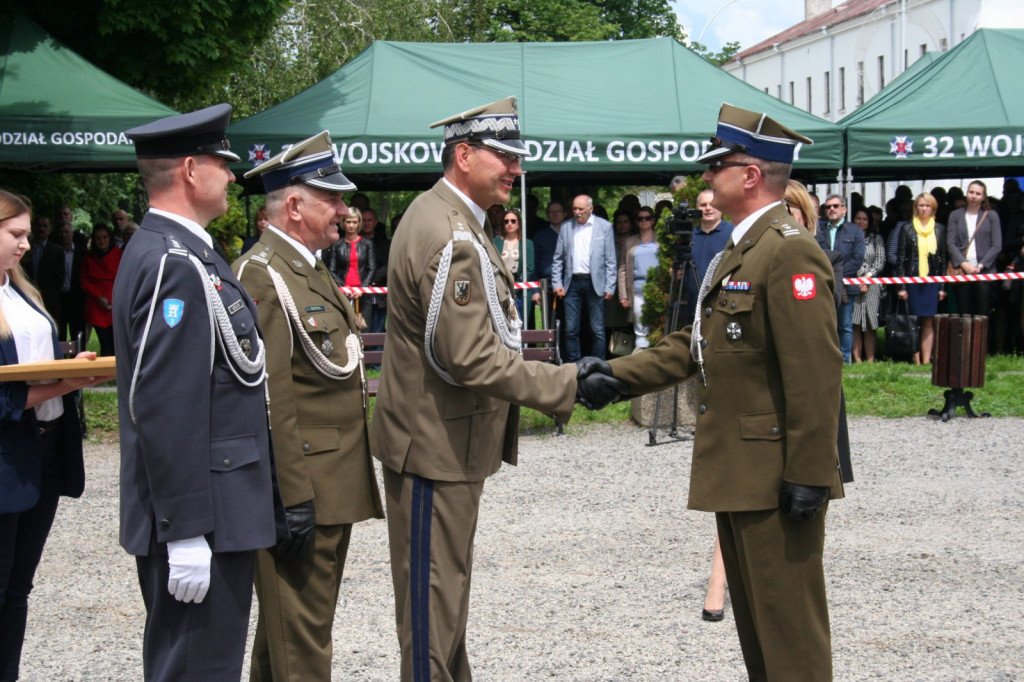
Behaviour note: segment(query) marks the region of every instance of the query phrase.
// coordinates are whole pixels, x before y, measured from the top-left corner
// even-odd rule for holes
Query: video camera
[[[667,234],[674,236],[676,241],[673,250],[673,266],[677,267],[692,260],[692,238],[695,224],[701,220],[702,212],[695,208],[690,208],[686,200],[682,200],[672,210],[672,215],[667,226]]]

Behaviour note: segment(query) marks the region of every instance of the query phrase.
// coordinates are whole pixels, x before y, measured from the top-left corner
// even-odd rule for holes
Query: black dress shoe
[[[724,609],[713,610],[702,609],[702,620],[710,622],[718,622],[724,620]]]

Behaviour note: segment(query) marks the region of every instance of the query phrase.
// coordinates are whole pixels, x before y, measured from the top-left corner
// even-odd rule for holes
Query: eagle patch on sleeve
[[[465,306],[470,302],[471,294],[471,280],[454,280],[453,285],[453,293],[455,302],[461,306]]]
[[[811,274],[801,274],[793,275],[792,279],[793,285],[793,296],[798,300],[809,300],[814,298],[816,294],[816,287],[815,276],[812,272]]]

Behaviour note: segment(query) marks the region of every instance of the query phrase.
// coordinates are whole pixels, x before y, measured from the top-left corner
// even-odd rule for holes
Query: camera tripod
[[[692,257],[692,251],[684,256],[673,260],[670,276],[670,283],[668,303],[666,309],[665,335],[677,331],[683,326],[692,323],[692,320],[681,319],[688,310],[691,297],[696,299],[701,283],[697,275],[697,269]],[[692,434],[681,435],[679,431],[678,418],[679,384],[671,389],[672,393],[671,400],[672,414],[668,432],[669,438],[676,441],[692,439]],[[658,392],[652,423],[649,432],[648,446],[663,444],[670,441],[658,442],[659,417],[665,392]]]

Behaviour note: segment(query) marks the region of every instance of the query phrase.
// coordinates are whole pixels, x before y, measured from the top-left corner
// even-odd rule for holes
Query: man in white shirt
[[[606,354],[604,323],[604,301],[614,296],[616,284],[617,264],[613,231],[609,222],[593,214],[593,199],[586,195],[579,195],[574,199],[572,207],[574,219],[563,224],[560,231],[552,265],[552,285],[555,295],[564,300],[566,323],[566,354],[571,363],[581,358],[580,334],[584,314],[588,319],[592,345],[589,355],[604,359]]]

